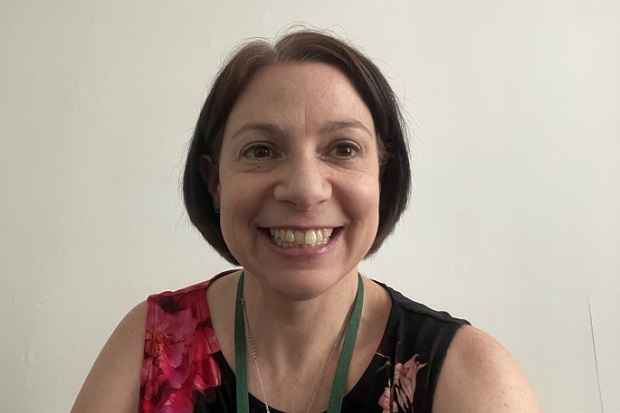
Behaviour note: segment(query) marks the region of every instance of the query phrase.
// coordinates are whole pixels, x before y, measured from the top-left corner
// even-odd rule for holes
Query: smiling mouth
[[[334,230],[334,228],[328,228],[312,229],[304,231],[280,228],[270,228],[268,230],[274,243],[284,248],[295,247],[310,247],[325,244],[330,240]]]

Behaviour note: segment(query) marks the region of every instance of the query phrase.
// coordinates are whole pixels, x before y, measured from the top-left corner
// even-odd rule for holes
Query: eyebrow
[[[271,135],[283,136],[286,134],[284,129],[279,124],[268,122],[249,122],[240,127],[230,138],[234,138],[248,131],[257,131],[264,132]],[[339,130],[352,128],[353,129],[359,129],[364,131],[372,137],[371,131],[360,121],[352,119],[343,119],[345,120],[328,121],[321,127],[320,132],[322,134],[326,134],[335,132]]]
[[[238,136],[247,131],[259,131],[267,133],[273,135],[279,135],[281,136],[285,134],[283,128],[279,125],[275,123],[265,122],[250,122],[245,124],[234,133],[230,138],[234,138]]]
[[[327,133],[332,133],[342,129],[347,129],[351,128],[356,129],[360,129],[366,132],[371,136],[373,135],[369,129],[361,122],[357,120],[351,119],[343,119],[345,120],[329,121],[321,128],[320,132],[324,134]]]

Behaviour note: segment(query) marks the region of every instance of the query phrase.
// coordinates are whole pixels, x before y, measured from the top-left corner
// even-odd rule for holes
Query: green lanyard
[[[327,413],[335,413],[340,412],[346,386],[346,380],[360,323],[363,304],[364,289],[361,277],[358,273],[358,288],[351,316],[347,328],[332,387]],[[245,326],[241,303],[243,296],[243,283],[244,275],[242,271],[238,282],[235,317],[235,355],[236,377],[236,392],[237,412],[244,413],[249,413],[249,403],[247,377],[246,347]]]

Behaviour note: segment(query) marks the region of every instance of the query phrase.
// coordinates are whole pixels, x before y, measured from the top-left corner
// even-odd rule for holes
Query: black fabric
[[[434,393],[442,365],[451,342],[458,329],[469,322],[451,317],[448,313],[434,311],[423,305],[412,301],[393,289],[381,284],[389,293],[392,299],[392,307],[382,341],[374,357],[358,382],[344,398],[342,412],[388,412],[431,413]],[[213,355],[221,371],[221,385],[206,394],[195,392],[194,413],[216,413],[235,412],[235,375],[220,351]],[[250,394],[250,411],[254,413],[265,413],[265,407],[261,401]],[[379,402],[384,394],[389,394],[392,400],[391,406],[381,406]],[[415,380],[415,393],[407,390]],[[273,408],[269,407],[272,413],[285,413]],[[417,374],[412,373],[417,365]]]

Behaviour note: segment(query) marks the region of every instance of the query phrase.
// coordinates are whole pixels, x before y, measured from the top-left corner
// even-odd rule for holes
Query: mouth
[[[281,228],[268,228],[267,230],[271,237],[272,241],[282,248],[296,248],[311,247],[328,243],[337,228],[320,228],[304,230]]]

